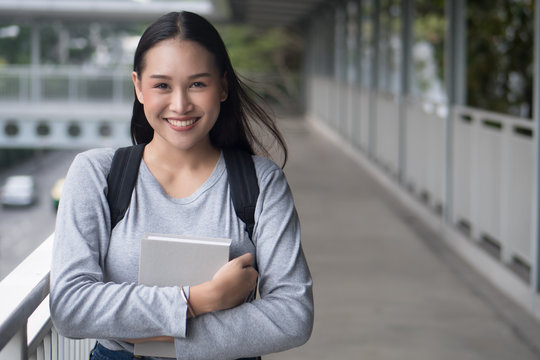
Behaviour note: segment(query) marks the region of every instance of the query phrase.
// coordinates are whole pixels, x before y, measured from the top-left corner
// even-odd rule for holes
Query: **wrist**
[[[193,318],[197,315],[196,314],[193,309],[191,305],[188,297],[185,292],[184,287],[180,287],[180,290],[182,298],[184,301],[187,308],[188,318],[190,317]]]
[[[195,286],[190,286],[189,302],[191,306],[194,313],[198,315],[214,311],[219,310],[219,299],[218,292],[213,281],[209,281]]]

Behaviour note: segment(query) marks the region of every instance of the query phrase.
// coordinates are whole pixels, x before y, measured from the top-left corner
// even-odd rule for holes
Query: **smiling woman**
[[[109,359],[132,358],[135,344],[152,341],[174,342],[177,359],[220,359],[251,358],[301,345],[310,338],[313,322],[312,280],[300,241],[300,226],[291,192],[281,168],[268,158],[254,154],[268,155],[268,150],[252,130],[252,120],[273,135],[287,157],[285,143],[272,118],[249,96],[249,92],[236,76],[222,40],[214,27],[203,18],[193,13],[167,13],[144,31],[135,54],[133,78],[135,93],[131,130],[134,144],[145,144],[130,202],[123,217],[112,227],[108,199],[108,177],[115,149],[94,149],[78,155],[67,174],[57,217],[51,273],[51,317],[59,333],[69,337],[100,339],[90,359]],[[137,281],[141,240],[148,232],[183,236],[231,239],[229,261],[206,282],[165,287],[139,285]],[[254,226],[249,230],[234,208],[228,158],[231,151],[242,152],[254,171],[259,192],[255,206],[251,208]],[[259,300],[246,301],[258,285]],[[239,170],[236,177],[246,177]]]
[[[186,40],[170,39],[159,43],[148,51],[145,57],[145,66],[139,74],[135,70],[132,74],[138,100],[144,107],[144,113],[150,125],[154,130],[154,140],[148,145],[166,147],[170,146],[183,151],[204,151],[204,149],[212,149],[208,134],[213,127],[219,115],[221,104],[227,97],[227,83],[225,77],[220,75],[213,59],[213,55],[202,46],[195,42]]]

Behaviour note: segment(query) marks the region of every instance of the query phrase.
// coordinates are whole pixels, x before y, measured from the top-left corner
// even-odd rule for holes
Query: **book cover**
[[[210,280],[213,276],[229,259],[229,250],[231,239],[185,236],[162,234],[147,234],[141,241],[139,268],[139,284],[154,286],[177,286],[196,285]],[[153,342],[135,344],[135,355],[176,358],[175,349],[173,343]]]

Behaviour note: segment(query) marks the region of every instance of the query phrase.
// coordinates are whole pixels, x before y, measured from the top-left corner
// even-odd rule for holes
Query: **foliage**
[[[110,54],[112,59],[121,59],[122,46],[121,42],[122,38],[132,35],[140,35],[143,29],[141,25],[116,24],[108,23],[74,23],[44,22],[32,24],[16,24],[4,21],[0,23],[0,29],[16,25],[20,30],[17,36],[0,38],[0,64],[29,65],[32,61],[31,57],[32,27],[38,26],[41,50],[39,55],[40,63],[55,65],[61,64],[80,65],[92,62],[96,54],[101,51]],[[62,36],[64,41],[61,41]]]
[[[0,65],[5,64],[28,64],[31,62],[30,55],[30,36],[31,30],[30,26],[23,25],[19,25],[19,34],[15,37],[0,38]],[[6,24],[0,23],[0,28],[6,27],[13,24]]]
[[[524,117],[531,117],[532,112],[533,74],[532,64],[533,60],[533,0],[477,0],[468,2],[467,7],[467,66],[467,104],[471,106]]]
[[[225,25],[218,28],[228,50],[233,66],[238,73],[251,80],[249,84],[267,100],[277,102],[286,107],[292,106],[299,101],[299,75],[301,64],[301,44],[294,34],[280,27],[262,29],[247,25]]]

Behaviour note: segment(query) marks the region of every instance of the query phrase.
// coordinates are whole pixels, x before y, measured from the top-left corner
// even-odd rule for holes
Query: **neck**
[[[184,169],[189,169],[193,170],[203,168],[208,166],[213,167],[219,158],[220,150],[211,145],[209,139],[201,142],[192,148],[184,150],[174,147],[167,143],[158,141],[154,138],[145,148],[143,157],[146,163],[150,163],[165,169],[176,171]]]

